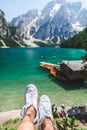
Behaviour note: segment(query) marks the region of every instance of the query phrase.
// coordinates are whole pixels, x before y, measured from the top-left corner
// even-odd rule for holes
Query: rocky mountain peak
[[[0,11],[0,48],[5,47],[17,47],[22,46],[19,42],[23,43],[22,42],[22,39],[21,38],[17,32],[16,27],[9,25],[6,21],[5,17],[5,13],[1,10]]]
[[[4,12],[1,10],[0,11],[0,34],[4,34],[6,30],[7,26],[6,28],[6,21]]]
[[[28,42],[30,38],[36,39],[45,40],[50,40],[52,43],[55,42],[55,38],[56,39],[56,43],[60,44],[61,41],[70,37],[82,30],[86,27],[87,23],[87,14],[86,16],[87,9],[83,9],[82,7],[82,3],[80,2],[73,2],[75,3],[66,2],[66,0],[54,0],[50,2],[40,11],[36,10],[31,10],[27,12],[27,13],[16,18],[11,21],[11,23],[17,27],[20,35],[22,35],[25,40],[25,37]]]

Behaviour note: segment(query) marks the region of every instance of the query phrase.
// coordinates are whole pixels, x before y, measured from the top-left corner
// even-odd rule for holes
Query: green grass
[[[72,117],[55,117],[54,120],[53,125],[54,123],[54,129],[57,130],[87,130],[87,129],[81,128],[80,127],[78,124],[79,120],[77,120],[74,116]],[[17,130],[18,127],[21,122],[22,119],[18,118],[14,119],[13,120],[11,119],[2,124],[2,127],[1,125],[0,130]]]
[[[79,123],[80,121],[73,116],[71,117],[65,116],[67,117],[55,117],[54,119],[54,123],[58,129],[59,130],[87,130],[87,129],[83,128],[80,128]]]
[[[11,119],[2,124],[2,127],[1,125],[0,130],[17,130],[17,128],[19,125],[21,121],[21,119],[20,118],[16,118],[16,119],[11,120],[13,119]]]

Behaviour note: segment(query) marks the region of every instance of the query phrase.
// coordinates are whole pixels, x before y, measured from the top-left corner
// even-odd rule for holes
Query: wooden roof
[[[85,65],[87,65],[87,62],[83,62],[83,60],[74,60],[68,61],[70,60],[66,60],[62,62],[65,64],[74,71],[79,71],[83,70]]]

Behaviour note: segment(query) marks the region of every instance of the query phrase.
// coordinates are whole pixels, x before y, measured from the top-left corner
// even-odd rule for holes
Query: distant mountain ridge
[[[21,43],[23,43],[21,38],[17,32],[16,28],[13,26],[8,25],[8,23],[6,21],[4,12],[1,10],[0,11],[0,48],[1,48],[5,47],[3,48],[11,47],[23,47],[23,44]]]
[[[13,19],[11,22],[12,25],[16,26],[20,35],[23,39],[25,43],[29,44],[29,45],[35,41],[33,40],[41,40],[50,41],[50,43],[56,43],[59,45],[61,42],[62,41],[70,37],[71,37],[81,31],[86,27],[87,23],[87,9],[83,9],[82,7],[82,3],[80,2],[71,3],[67,2],[64,0],[55,0],[50,2],[40,11],[39,11],[36,9],[30,10],[25,14],[22,15],[18,17]]]

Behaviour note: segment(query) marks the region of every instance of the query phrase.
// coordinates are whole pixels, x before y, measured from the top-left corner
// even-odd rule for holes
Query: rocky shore
[[[20,118],[21,116],[20,115],[20,111],[22,110],[11,110],[13,111],[0,112],[0,125],[6,121],[11,119]]]
[[[20,114],[21,110],[19,109],[20,110],[15,110],[3,112],[0,112],[0,125],[7,121],[11,119],[20,118],[21,118]],[[77,106],[79,107],[76,106],[74,107],[67,107],[65,108],[69,116],[70,115],[74,115],[79,116],[77,115],[81,116],[81,118],[87,117],[87,106]],[[61,111],[61,107],[57,107],[57,112],[60,112]]]

